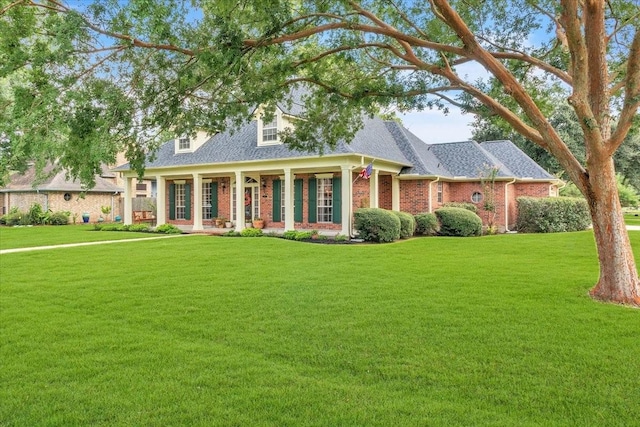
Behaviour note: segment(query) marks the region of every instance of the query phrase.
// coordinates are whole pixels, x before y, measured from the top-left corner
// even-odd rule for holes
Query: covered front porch
[[[222,165],[213,165],[165,170],[149,170],[143,179],[152,180],[157,191],[157,199],[155,210],[156,225],[170,223],[189,233],[202,232],[210,234],[224,234],[230,228],[217,228],[214,220],[223,218],[233,223],[233,230],[240,232],[249,225],[253,219],[262,218],[266,224],[265,233],[282,233],[287,230],[317,230],[325,236],[352,235],[352,212],[359,207],[381,207],[398,210],[400,203],[398,174],[402,166],[385,162],[377,162],[368,180],[357,176],[370,160],[359,156],[337,158],[323,157],[286,162],[263,162],[253,165],[242,164],[233,170],[221,170]],[[125,174],[124,211],[124,223],[133,223],[132,185],[136,176]]]

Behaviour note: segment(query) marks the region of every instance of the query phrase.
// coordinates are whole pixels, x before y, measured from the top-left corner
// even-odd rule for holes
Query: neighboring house
[[[79,181],[67,179],[64,171],[52,174],[53,166],[47,166],[42,175],[49,177],[39,181],[36,175],[35,167],[31,165],[24,174],[15,173],[11,175],[8,186],[0,188],[0,204],[2,208],[2,214],[8,213],[11,208],[15,207],[24,212],[28,211],[34,203],[40,204],[45,211],[50,210],[54,212],[67,211],[71,213],[71,218],[75,217],[78,222],[82,222],[82,213],[90,213],[90,222],[97,222],[102,213],[101,206],[111,206],[110,220],[122,212],[122,197],[123,187],[116,185],[117,175],[105,168],[101,175],[95,177],[96,184],[94,188],[84,191]]]
[[[198,230],[211,226],[216,216],[234,220],[236,230],[244,229],[246,221],[260,217],[266,221],[268,227],[286,230],[299,229],[335,230],[347,236],[352,233],[353,212],[361,207],[377,207],[407,212],[414,214],[433,211],[447,202],[471,202],[477,204],[481,218],[484,195],[480,177],[492,168],[497,168],[493,194],[496,208],[495,223],[503,230],[513,228],[516,221],[516,198],[522,196],[555,196],[559,182],[509,141],[492,141],[479,144],[472,141],[427,145],[397,122],[375,118],[367,120],[351,142],[341,142],[321,155],[291,150],[281,143],[278,132],[295,124],[301,108],[294,103],[291,110],[283,105],[277,108],[274,120],[266,124],[256,113],[256,119],[234,132],[223,132],[210,137],[200,131],[195,138],[185,137],[170,141],[161,146],[155,159],[147,162],[144,180],[154,180],[157,191],[157,224],[169,223]],[[122,172],[125,180],[124,222],[132,223],[132,185],[137,174],[126,164],[114,169]],[[359,178],[359,173],[373,161],[370,179]]]

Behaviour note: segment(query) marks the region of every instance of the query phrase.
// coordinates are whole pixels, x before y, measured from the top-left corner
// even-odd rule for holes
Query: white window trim
[[[193,145],[194,141],[192,141],[190,137],[186,135],[182,135],[184,136],[181,136],[176,139],[175,152],[178,153],[185,153],[192,152],[193,150]],[[180,147],[181,143],[181,141],[185,140],[186,139],[188,143],[188,147],[186,148],[182,148]]]
[[[317,199],[316,214],[316,221],[319,223],[333,223],[333,193],[334,189],[332,180],[328,177],[324,178],[318,178],[317,187],[317,194],[316,201]],[[332,197],[325,199],[322,191],[323,187],[321,184],[321,180],[327,180],[328,184],[331,188]],[[320,212],[325,209],[330,207],[330,212],[328,215],[328,219],[323,218],[324,214]],[[328,205],[321,205],[321,201],[325,201],[328,200],[330,204]]]
[[[276,123],[276,140],[271,140],[265,141],[263,138],[263,133],[265,122],[262,116],[259,116],[258,119],[257,146],[265,146],[282,145],[279,134],[283,129],[283,121],[282,112],[278,109],[275,110],[273,119]]]

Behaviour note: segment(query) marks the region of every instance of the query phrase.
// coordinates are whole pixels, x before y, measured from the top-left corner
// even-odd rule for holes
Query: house
[[[366,119],[363,127],[350,142],[341,142],[321,155],[292,150],[280,141],[279,131],[294,125],[300,114],[300,106],[294,103],[290,106],[279,105],[272,120],[267,123],[257,113],[255,119],[233,132],[222,132],[211,136],[199,131],[195,137],[181,137],[163,144],[154,159],[147,162],[144,180],[153,180],[157,196],[157,224],[169,223],[197,230],[212,226],[216,217],[223,217],[234,221],[236,230],[243,230],[246,222],[259,217],[265,220],[268,227],[285,230],[302,229],[334,230],[344,235],[352,234],[353,212],[361,207],[377,207],[408,212],[414,214],[433,211],[448,202],[470,202],[478,205],[481,218],[485,193],[481,180],[488,170],[496,170],[492,194],[495,207],[495,224],[503,230],[513,229],[516,219],[516,198],[522,196],[555,196],[559,182],[509,141],[492,141],[480,143],[469,141],[441,144],[426,144],[396,121],[386,121],[379,118]],[[132,185],[137,173],[126,164],[114,169],[124,174],[124,222],[132,223]],[[358,175],[372,163],[370,178],[366,179]]]
[[[122,211],[122,197],[123,187],[116,185],[117,175],[105,167],[102,173],[94,178],[96,183],[94,188],[87,190],[82,187],[79,181],[68,179],[64,171],[54,172],[54,165],[49,165],[45,167],[42,174],[45,178],[41,179],[36,175],[35,165],[30,165],[24,174],[15,173],[10,176],[8,185],[0,189],[0,203],[2,215],[8,213],[11,208],[15,207],[24,212],[28,211],[34,203],[38,203],[45,210],[70,212],[72,217],[82,223],[82,214],[89,213],[90,222],[97,222],[102,214],[101,207],[106,206],[111,207],[112,219]]]

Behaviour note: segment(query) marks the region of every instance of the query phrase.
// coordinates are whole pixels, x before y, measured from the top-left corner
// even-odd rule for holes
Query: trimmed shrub
[[[151,230],[150,229],[149,225],[145,224],[132,224],[128,226],[128,231],[133,232],[148,232]]]
[[[172,224],[168,224],[166,223],[161,225],[160,225],[155,228],[155,232],[159,233],[170,234],[181,234],[182,232],[178,227]]]
[[[459,237],[478,236],[482,234],[482,221],[478,215],[464,208],[453,207],[439,208],[435,212],[440,224],[440,229],[439,234],[443,236],[455,236]]]
[[[250,227],[242,230],[240,233],[242,237],[262,237],[263,235],[262,229],[259,229]]]
[[[530,233],[545,233],[556,232],[579,231],[587,229],[591,225],[591,220],[587,202],[582,198],[554,197],[541,198],[521,197],[517,199],[518,214],[516,227],[519,232]]]
[[[400,238],[401,223],[399,217],[392,212],[384,209],[376,208],[359,208],[354,215],[354,224],[355,228],[359,233],[359,237],[366,241],[375,242],[391,242]]]
[[[438,234],[440,227],[437,217],[434,213],[424,213],[415,215],[416,229],[416,234],[421,235],[426,235],[430,236]]]
[[[444,203],[442,207],[452,207],[465,209],[477,214],[478,212],[477,206],[475,204],[468,202],[446,202],[448,203]]]
[[[52,225],[67,225],[69,222],[70,213],[61,211],[60,212],[56,212],[51,214],[48,219],[48,223]]]
[[[414,216],[408,213],[396,211],[392,211],[400,220],[401,225],[400,234],[400,238],[408,238],[413,236],[415,231],[416,226]]]
[[[298,241],[309,240],[312,238],[313,234],[313,232],[311,231],[298,231],[295,236],[294,239]]]
[[[291,240],[296,240],[297,231],[293,230],[288,230],[284,232],[282,236],[284,239]]]

